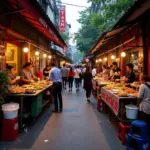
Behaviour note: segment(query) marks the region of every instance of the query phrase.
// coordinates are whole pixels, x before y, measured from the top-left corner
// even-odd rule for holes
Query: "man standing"
[[[63,68],[61,70],[62,76],[62,80],[63,88],[67,89],[66,88],[67,81],[68,75],[68,69],[67,69],[65,64],[63,64]]]
[[[53,81],[52,91],[54,96],[54,100],[55,110],[54,108],[53,112],[58,112],[58,98],[59,100],[59,108],[61,113],[63,109],[62,94],[62,83],[61,70],[54,65],[56,64],[52,62],[51,65],[52,68],[50,72],[50,80]]]

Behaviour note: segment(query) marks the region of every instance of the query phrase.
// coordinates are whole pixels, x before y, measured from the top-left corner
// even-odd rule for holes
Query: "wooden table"
[[[20,105],[20,126],[22,129],[23,125],[23,112],[24,102],[24,98],[31,97],[35,97],[42,93],[48,89],[53,85],[51,84],[49,84],[49,85],[42,89],[43,90],[38,90],[33,94],[24,94],[26,93],[18,94],[8,94],[8,97],[19,97],[21,102]],[[47,103],[46,101],[45,104],[43,104],[44,107],[46,103]]]

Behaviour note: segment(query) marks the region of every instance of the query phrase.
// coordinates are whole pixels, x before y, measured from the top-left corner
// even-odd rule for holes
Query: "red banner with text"
[[[63,5],[61,5],[60,8],[60,30],[59,28],[60,32],[65,32],[66,30],[66,7]]]

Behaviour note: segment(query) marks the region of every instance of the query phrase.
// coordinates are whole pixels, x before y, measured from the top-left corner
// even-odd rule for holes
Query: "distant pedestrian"
[[[59,101],[59,105],[60,111],[61,113],[63,109],[62,94],[62,81],[61,70],[54,65],[56,64],[52,62],[51,65],[52,69],[50,71],[50,80],[53,81],[52,90],[54,96],[54,100],[55,110],[54,108],[53,112],[58,112],[58,99]]]
[[[62,82],[63,88],[67,89],[66,88],[66,87],[68,76],[68,70],[65,64],[63,64],[63,68],[61,69],[62,77]]]
[[[68,76],[69,88],[69,92],[72,91],[73,85],[74,74],[75,74],[72,67],[71,66],[68,72]]]
[[[87,66],[86,69],[85,73],[83,74],[84,84],[84,88],[86,91],[86,93],[87,101],[90,102],[90,97],[92,89],[92,74],[89,66]]]
[[[80,79],[81,69],[80,71],[79,66],[76,66],[76,69],[74,70],[75,76],[74,74],[76,88],[76,91],[79,91],[80,83]]]

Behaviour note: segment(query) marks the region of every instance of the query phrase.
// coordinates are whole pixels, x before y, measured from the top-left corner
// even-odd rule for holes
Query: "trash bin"
[[[8,103],[10,104],[6,104],[2,105],[2,110],[4,115],[3,119],[2,128],[2,140],[5,141],[12,141],[16,139],[18,135],[19,131],[18,122],[18,114],[19,104],[17,103]]]

